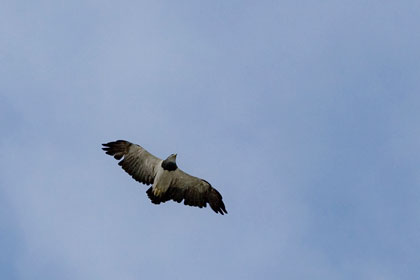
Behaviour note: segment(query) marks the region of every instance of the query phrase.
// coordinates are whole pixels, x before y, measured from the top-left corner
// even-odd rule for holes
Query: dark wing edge
[[[124,140],[118,140],[101,145],[105,146],[102,148],[108,155],[112,156],[117,160],[121,160],[118,164],[134,179],[139,182],[148,185],[153,183],[155,175],[155,168],[161,160],[151,154],[146,150],[140,146],[129,142]]]
[[[222,195],[206,181],[189,175],[188,181],[182,182],[182,180],[178,180],[168,188],[168,189],[165,193],[158,197],[153,194],[152,187],[149,188],[146,192],[152,203],[157,204],[163,203],[167,201],[172,200],[181,203],[183,200],[185,205],[198,207],[201,208],[206,207],[208,203],[213,211],[222,215],[226,214],[228,213],[225,207],[223,200]]]

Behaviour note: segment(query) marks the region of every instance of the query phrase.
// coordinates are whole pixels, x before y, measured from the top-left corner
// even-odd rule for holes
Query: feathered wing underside
[[[189,175],[178,168],[174,171],[169,171],[171,176],[169,188],[158,196],[153,193],[152,186],[147,190],[147,194],[153,203],[158,204],[169,200],[173,200],[179,203],[183,201],[185,205],[201,207],[206,207],[208,203],[213,210],[217,213],[223,214],[227,213],[221,194],[206,181],[202,179]],[[115,159],[120,160],[118,164],[137,181],[148,185],[153,183],[158,170],[161,166],[162,160],[156,157],[140,146],[124,140],[116,141],[103,144],[103,150],[109,155],[113,156]]]
[[[227,211],[223,202],[221,194],[206,181],[188,174],[179,169],[178,169],[172,173],[174,173],[173,178],[169,187],[166,192],[159,196],[155,196],[153,192],[152,187],[147,190],[147,194],[153,203],[158,204],[165,202],[171,199],[179,203],[183,201],[185,205],[201,207],[206,207],[207,203],[209,203],[210,207],[217,213],[224,215]]]
[[[118,140],[118,141],[101,144],[104,146],[103,149],[107,154],[113,156],[116,160],[121,160],[118,164],[129,174],[137,181],[148,185],[153,183],[155,175],[161,159],[156,157],[140,146],[129,142],[124,140]]]

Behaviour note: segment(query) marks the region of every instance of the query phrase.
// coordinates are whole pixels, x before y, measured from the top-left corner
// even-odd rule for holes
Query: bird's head
[[[171,154],[171,155],[167,157],[166,161],[176,163],[176,160],[177,154]]]

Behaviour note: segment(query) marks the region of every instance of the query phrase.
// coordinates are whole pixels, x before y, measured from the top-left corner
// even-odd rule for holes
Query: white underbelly
[[[158,171],[154,179],[154,182],[152,187],[153,191],[153,193],[157,196],[159,196],[167,191],[171,183],[171,176],[170,171],[166,171],[161,167],[159,167]]]

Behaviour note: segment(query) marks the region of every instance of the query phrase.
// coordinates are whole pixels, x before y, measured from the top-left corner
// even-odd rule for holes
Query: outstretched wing
[[[153,183],[161,159],[156,157],[140,146],[129,142],[124,140],[118,140],[118,141],[101,144],[105,147],[102,148],[107,154],[112,156],[116,159],[119,160],[123,158],[118,164],[129,174],[137,181],[148,185]]]
[[[159,204],[165,202],[171,199],[179,203],[184,200],[184,204],[189,206],[206,207],[207,203],[209,203],[210,207],[217,213],[224,215],[227,212],[222,199],[222,195],[205,180],[192,176],[184,172],[178,168],[177,170],[173,171],[173,177],[170,185],[167,191],[159,197],[153,194],[152,187],[147,190],[148,196],[154,204]]]

